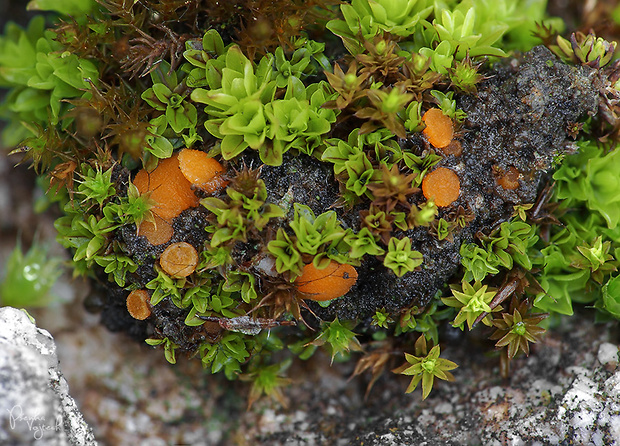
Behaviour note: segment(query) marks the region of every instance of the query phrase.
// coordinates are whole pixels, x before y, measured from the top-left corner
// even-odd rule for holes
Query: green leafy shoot
[[[158,124],[161,122],[165,125],[169,125],[175,133],[180,134],[186,129],[195,128],[197,123],[197,111],[195,106],[190,102],[186,100],[187,93],[183,82],[174,85],[170,85],[156,81],[160,80],[156,75],[156,71],[161,70],[165,71],[169,65],[163,61],[151,74],[153,78],[154,86],[144,91],[141,96],[151,107],[158,111],[163,112],[153,123]],[[171,80],[176,81],[176,76]]]
[[[487,250],[474,243],[463,243],[460,248],[461,262],[465,270],[463,280],[469,282],[472,280],[479,282],[483,280],[487,275],[494,275],[499,273],[497,257]]]
[[[254,179],[248,182],[246,190],[235,182],[233,186],[226,188],[227,200],[214,197],[207,197],[201,200],[201,204],[217,217],[217,229],[212,236],[211,247],[217,247],[223,244],[239,241],[247,242],[249,234],[257,233],[263,230],[271,218],[283,217],[285,213],[283,209],[274,204],[266,204],[267,192],[264,182],[260,179]]]
[[[366,255],[378,256],[384,254],[385,250],[377,244],[379,237],[373,234],[368,227],[364,227],[357,233],[349,232],[344,241],[352,248],[349,254],[350,258],[355,259],[361,258]]]
[[[496,316],[493,320],[492,324],[497,330],[488,338],[492,340],[497,340],[496,347],[498,348],[507,347],[507,354],[509,359],[513,359],[520,350],[529,356],[529,343],[535,343],[539,341],[546,330],[538,325],[549,315],[547,314],[527,314],[527,307],[524,301],[521,305],[510,305],[513,309],[512,313],[508,312],[501,313],[500,318]]]
[[[127,201],[121,204],[121,208],[122,216],[124,217],[130,222],[138,226],[145,221],[150,221],[154,222],[154,216],[152,209],[156,204],[156,202],[150,198],[150,192],[141,195],[138,189],[132,182],[128,185]]]
[[[495,330],[489,338],[491,340],[496,340],[496,348],[501,349],[500,364],[500,372],[505,379],[509,376],[510,368],[510,361],[521,351],[528,357],[530,350],[529,343],[538,343],[546,330],[538,325],[549,315],[546,313],[529,313],[529,304],[527,300],[518,301],[514,296],[507,311],[495,316],[492,323]]]
[[[346,255],[339,255],[339,246],[342,245],[342,250],[348,252],[350,247],[345,241],[348,233],[343,228],[334,211],[328,211],[316,216],[312,210],[307,206],[298,203],[294,203],[294,219],[289,223],[295,234],[297,250],[301,253],[315,256],[313,261],[318,267],[322,264],[329,263],[328,257],[336,258],[335,260],[342,261],[346,260]]]
[[[241,371],[241,364],[245,362],[250,355],[249,349],[251,348],[252,341],[246,338],[246,336],[237,332],[227,332],[220,341],[214,344],[207,342],[202,343],[199,350],[202,361],[203,367],[209,367],[213,374],[223,371],[228,379],[235,379]]]
[[[383,308],[376,311],[372,318],[372,325],[381,328],[387,329],[394,321],[391,317],[389,313]]]
[[[104,201],[116,193],[111,178],[113,167],[104,172],[100,167],[94,169],[87,165],[80,174],[81,178],[78,182],[78,185],[76,193],[83,196],[82,204],[98,204],[100,208],[103,206]]]
[[[387,252],[384,261],[384,265],[389,268],[399,277],[403,276],[406,273],[414,270],[423,263],[423,257],[421,253],[411,248],[411,240],[407,237],[400,240],[392,236],[389,243]]]
[[[158,276],[150,281],[145,286],[146,288],[153,290],[151,297],[151,304],[156,305],[161,302],[164,298],[169,297],[178,307],[182,307],[181,301],[182,297],[179,288],[173,279],[161,270],[158,270]]]
[[[445,115],[459,122],[463,121],[466,117],[466,113],[462,110],[456,108],[456,100],[453,99],[454,93],[455,92],[451,91],[446,93],[436,90],[432,90],[430,93],[435,99],[439,107]]]
[[[587,35],[581,32],[571,33],[570,40],[568,40],[559,35],[557,37],[557,45],[551,46],[552,51],[562,59],[580,63],[595,68],[599,68],[608,64],[613,58],[617,42],[609,42],[591,32]]]
[[[364,47],[360,42],[371,40],[380,32],[385,31],[398,36],[408,36],[415,33],[418,22],[428,16],[433,9],[428,0],[354,0],[349,4],[341,5],[341,10],[345,20],[336,19],[329,22],[326,27],[335,34],[342,38],[345,46],[352,54],[360,53]]]
[[[269,397],[273,400],[278,401],[284,408],[289,407],[283,392],[283,388],[291,384],[292,380],[283,375],[292,363],[292,359],[284,361],[267,366],[259,366],[256,370],[249,373],[240,375],[240,379],[244,381],[250,381],[252,384],[248,398],[248,411],[256,401],[263,395]]]
[[[267,246],[267,250],[272,254],[275,259],[277,272],[281,274],[287,271],[291,271],[295,275],[301,275],[303,264],[301,255],[297,249],[295,244],[287,233],[281,228],[277,231],[276,239],[270,241]]]
[[[429,352],[427,349],[427,344],[425,336],[421,335],[415,343],[415,352],[417,356],[411,354],[405,353],[405,358],[407,362],[400,367],[393,370],[393,373],[407,375],[413,377],[405,393],[409,393],[414,392],[421,380],[422,383],[422,392],[423,400],[427,398],[431,391],[434,383],[435,378],[450,381],[454,381],[454,376],[449,372],[459,366],[451,361],[444,358],[440,358],[440,349],[439,345],[433,346]]]
[[[362,347],[354,332],[351,329],[352,322],[341,323],[337,317],[333,322],[324,322],[321,328],[321,334],[309,344],[317,346],[328,345],[331,351],[331,362],[337,357],[343,357],[351,351],[362,351]]]
[[[167,337],[162,339],[150,338],[144,341],[149,345],[154,346],[163,345],[165,357],[167,361],[171,364],[176,364],[176,350],[179,346],[174,343]]]
[[[572,262],[571,266],[580,269],[589,269],[591,273],[591,279],[602,285],[605,275],[617,271],[617,266],[618,262],[610,252],[611,245],[611,241],[602,242],[602,236],[598,236],[591,245],[584,244],[576,247],[581,256],[580,258]]]
[[[448,306],[458,308],[459,312],[452,323],[453,326],[462,329],[465,322],[467,322],[468,328],[471,330],[477,318],[484,313],[490,313],[494,311],[498,311],[502,308],[490,308],[490,304],[496,294],[494,289],[487,291],[488,286],[475,281],[474,286],[467,282],[462,282],[461,289],[457,286],[451,286],[453,297],[441,298],[442,302]],[[490,314],[481,321],[487,325],[491,325]]]

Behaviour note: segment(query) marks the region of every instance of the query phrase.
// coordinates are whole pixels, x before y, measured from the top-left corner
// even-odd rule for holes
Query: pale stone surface
[[[0,308],[0,444],[7,446],[12,445],[20,446],[34,444],[49,446],[82,445],[97,445],[92,432],[84,420],[73,399],[68,393],[68,385],[59,368],[59,363],[53,338],[47,331],[37,328],[24,312],[10,307]]]

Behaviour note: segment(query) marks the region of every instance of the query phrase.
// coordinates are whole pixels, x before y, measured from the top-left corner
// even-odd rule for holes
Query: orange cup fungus
[[[216,160],[208,155],[204,152],[198,150],[184,149],[178,155],[180,170],[187,180],[194,186],[210,194],[212,194],[225,187],[228,183],[222,175],[225,171],[224,167]]]
[[[178,155],[174,154],[171,158],[161,160],[155,169],[150,172],[143,169],[138,172],[133,182],[141,194],[152,192],[150,197],[156,204],[152,210],[155,217],[155,222],[144,221],[138,229],[138,234],[146,236],[147,240],[154,245],[159,245],[169,241],[173,233],[172,226],[172,219],[176,217],[184,210],[199,205],[199,200],[191,188],[191,184],[182,173],[179,167]]]
[[[174,243],[167,247],[160,257],[160,264],[163,270],[172,277],[177,278],[181,278],[186,277],[193,273],[198,263],[198,254],[195,248],[187,242],[180,242],[178,243]]]
[[[428,199],[433,199],[436,205],[442,207],[447,206],[458,199],[460,191],[460,181],[458,175],[449,168],[440,167],[426,174],[422,182],[422,189],[424,196]]]
[[[297,289],[305,298],[318,301],[328,301],[345,295],[357,281],[358,274],[354,267],[348,264],[341,264],[332,260],[325,269],[317,269],[312,263],[305,265],[302,274],[296,278],[295,283]]]
[[[519,188],[519,180],[520,172],[514,167],[510,167],[504,174],[497,179],[497,183],[503,188],[509,190],[513,190]]]
[[[424,134],[432,145],[437,148],[443,148],[449,145],[453,139],[454,131],[452,120],[447,116],[438,108],[431,108],[423,115],[422,119],[426,126],[423,131]]]
[[[128,296],[126,300],[126,306],[129,313],[132,317],[138,320],[144,320],[151,315],[151,311],[150,298],[148,292],[143,289],[132,291]]]
[[[165,220],[155,214],[153,221],[143,221],[140,225],[138,231],[138,235],[145,236],[151,245],[160,245],[169,241],[172,237],[174,231],[171,220]]]
[[[462,155],[462,144],[457,140],[452,140],[448,145],[440,149],[446,155],[453,155],[457,157]]]
[[[220,163],[203,152],[197,150],[185,149],[169,158],[161,160],[155,169],[149,172],[142,168],[134,179],[134,184],[141,194],[151,192],[151,199],[157,203],[153,211],[155,221],[144,221],[138,229],[138,234],[146,237],[149,242],[154,245],[158,245],[168,242],[173,234],[172,219],[188,208],[198,206],[200,200],[193,191],[192,186],[199,188],[208,193],[213,193],[229,184],[222,176],[224,169]]]
[[[165,220],[170,220],[178,215],[186,209],[199,205],[199,199],[194,193],[191,187],[191,183],[187,180],[180,170],[178,156],[176,153],[170,158],[161,160],[158,165],[153,171],[149,172],[143,169],[139,171],[134,180],[135,185],[141,194],[151,191],[151,197],[157,204],[153,210],[156,215]]]

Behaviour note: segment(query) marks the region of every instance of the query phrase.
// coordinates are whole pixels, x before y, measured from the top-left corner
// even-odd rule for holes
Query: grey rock
[[[386,376],[378,381],[364,403],[346,388],[352,384],[342,381],[337,389],[329,389],[322,383],[312,386],[300,384],[289,412],[263,412],[255,423],[257,429],[246,423],[247,428],[259,431],[252,444],[267,446],[311,445],[384,446],[418,445],[431,446],[531,446],[562,446],[577,445],[600,446],[620,446],[620,377],[618,333],[615,323],[606,325],[586,323],[588,315],[584,313],[572,318],[567,318],[539,343],[534,345],[530,356],[515,359],[509,379],[499,378],[496,360],[468,348],[446,348],[446,356],[460,365],[454,372],[456,381],[452,383],[438,382],[428,399],[421,401],[420,390],[404,396],[403,391],[410,377]]]
[[[82,445],[96,445],[92,430],[84,420],[73,399],[68,392],[68,385],[60,370],[54,341],[50,333],[37,327],[24,312],[10,307],[0,308],[0,444],[6,446],[29,445],[33,444],[49,446]]]

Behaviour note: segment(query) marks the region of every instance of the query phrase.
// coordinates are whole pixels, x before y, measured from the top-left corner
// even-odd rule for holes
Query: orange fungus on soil
[[[319,270],[311,263],[305,266],[301,275],[295,281],[298,292],[302,294],[304,298],[320,301],[325,301],[337,298],[346,294],[356,282],[358,276],[357,272],[353,266],[346,264],[340,264],[332,260],[327,268]]]
[[[452,140],[448,145],[440,149],[446,155],[453,155],[457,157],[461,156],[462,152],[462,144],[457,140]]]
[[[453,138],[454,132],[452,120],[439,109],[435,108],[431,108],[423,115],[422,119],[426,126],[423,132],[433,146],[437,148],[442,148],[448,146],[451,142]]]
[[[519,188],[519,180],[520,172],[514,167],[510,167],[502,176],[497,179],[498,184],[503,188],[509,190],[513,190]]]
[[[188,181],[193,185],[211,194],[226,186],[228,182],[221,175],[226,171],[219,162],[202,151],[189,149],[184,149],[178,155],[180,170]]]
[[[167,242],[172,235],[172,219],[188,208],[198,206],[199,200],[191,188],[191,184],[182,173],[179,164],[178,155],[174,154],[171,158],[161,160],[156,168],[148,173],[144,168],[138,172],[133,182],[141,194],[151,191],[150,197],[156,204],[152,209],[155,219],[155,225],[151,222],[146,221],[141,224],[138,231],[139,235],[145,235],[151,244],[158,245]]]
[[[181,172],[179,165],[178,155],[174,155],[170,158],[161,160],[156,168],[150,173],[143,169],[135,176],[134,183],[141,194],[151,190],[151,199],[157,203],[156,207],[153,209],[154,213],[164,219],[170,219],[176,217],[184,210],[190,207],[194,207],[199,204],[199,200],[191,189],[191,184]]]
[[[150,298],[148,292],[143,289],[135,290],[130,293],[127,298],[126,301],[127,310],[132,317],[138,320],[144,320],[151,315],[150,302]]]
[[[458,198],[460,191],[460,180],[455,172],[447,168],[440,167],[426,174],[422,183],[422,189],[424,196],[428,199],[433,199],[436,205],[441,207],[449,205]]]
[[[179,278],[186,277],[193,273],[198,262],[198,255],[196,249],[188,243],[184,242],[177,243],[174,243],[167,247],[160,257],[160,264],[162,268],[166,273],[175,278]]]
[[[156,215],[153,218],[154,222],[145,220],[140,224],[138,234],[147,238],[148,242],[155,246],[163,244],[169,241],[172,237],[174,231],[171,221],[163,219]]]

